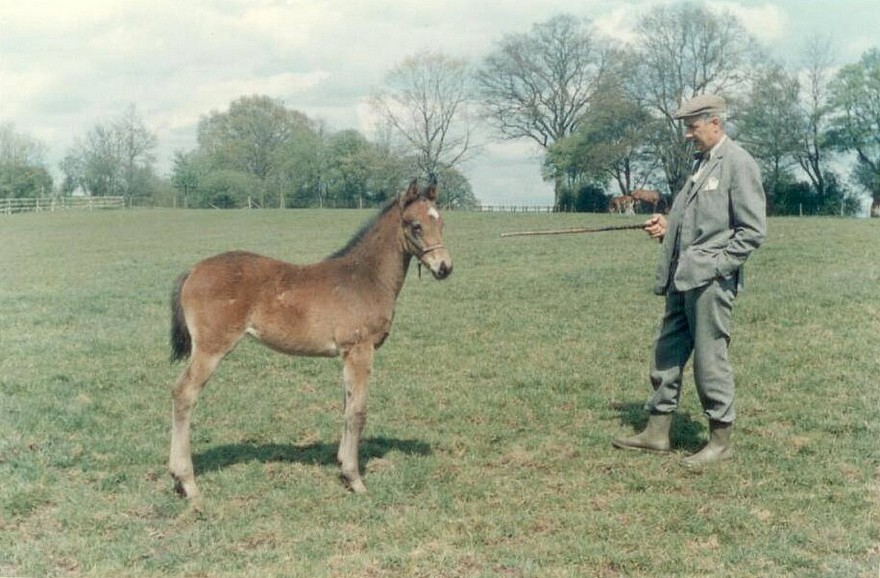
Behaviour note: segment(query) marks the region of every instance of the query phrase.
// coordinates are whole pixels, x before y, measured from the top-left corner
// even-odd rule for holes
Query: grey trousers
[[[736,294],[736,282],[735,278],[716,280],[705,286],[682,293],[671,289],[666,296],[666,306],[663,318],[655,339],[650,378],[655,393],[646,406],[646,410],[652,413],[670,413],[679,406],[684,368],[692,353],[696,387],[705,416],[714,421],[729,423],[735,420],[733,371],[728,358],[732,307]]]

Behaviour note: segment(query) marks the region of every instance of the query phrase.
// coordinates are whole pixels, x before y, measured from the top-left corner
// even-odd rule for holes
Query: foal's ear
[[[418,179],[414,178],[410,183],[408,188],[400,197],[400,204],[402,208],[405,207],[414,201],[418,199],[419,195],[418,186]]]
[[[435,201],[438,195],[438,191],[436,175],[432,174],[429,177],[429,182],[422,191],[422,196],[431,201]]]

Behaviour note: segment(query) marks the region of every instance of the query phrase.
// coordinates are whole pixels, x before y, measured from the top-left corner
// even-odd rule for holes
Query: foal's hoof
[[[187,497],[183,484],[180,480],[174,479],[174,490],[176,494],[180,497],[185,498]]]
[[[366,487],[360,478],[358,478],[351,480],[344,477],[344,482],[351,491],[356,494],[363,494],[367,492],[367,488]]]
[[[185,481],[178,477],[172,474],[172,477],[174,481],[174,491],[178,496],[192,500],[199,497],[199,492],[194,482],[195,481]]]

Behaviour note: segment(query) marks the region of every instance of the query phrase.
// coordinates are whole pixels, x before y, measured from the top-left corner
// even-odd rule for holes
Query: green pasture
[[[361,459],[369,494],[353,496],[342,485],[334,458],[343,420],[340,360],[285,357],[247,341],[228,357],[202,395],[194,416],[194,461],[205,504],[199,512],[175,495],[165,467],[170,425],[170,387],[183,365],[168,362],[169,295],[174,278],[197,260],[236,247],[298,262],[319,260],[341,246],[371,213],[366,211],[118,211],[0,215],[0,576],[407,577],[878,577],[880,554],[880,222],[867,220],[771,218],[767,243],[746,265],[746,288],[735,308],[732,353],[738,388],[737,458],[700,473],[681,468],[680,457],[699,448],[707,433],[691,381],[686,384],[683,410],[673,425],[674,456],[652,456],[614,450],[611,439],[642,427],[651,341],[664,304],[650,292],[657,246],[639,232],[500,239],[504,231],[629,223],[637,216],[446,213],[446,236],[456,269],[444,283],[411,269],[400,297],[392,334],[377,356]]]

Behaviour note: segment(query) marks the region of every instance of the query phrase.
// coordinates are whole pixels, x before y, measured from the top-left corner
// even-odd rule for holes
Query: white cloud
[[[789,19],[784,10],[775,3],[769,2],[754,6],[747,6],[739,2],[711,0],[707,3],[711,8],[729,12],[738,18],[746,29],[760,42],[769,43],[780,40],[789,30]]]
[[[617,6],[604,15],[595,18],[593,22],[596,28],[611,39],[624,43],[629,43],[634,42],[637,38],[634,28],[637,18],[633,17],[633,8],[624,6]]]

